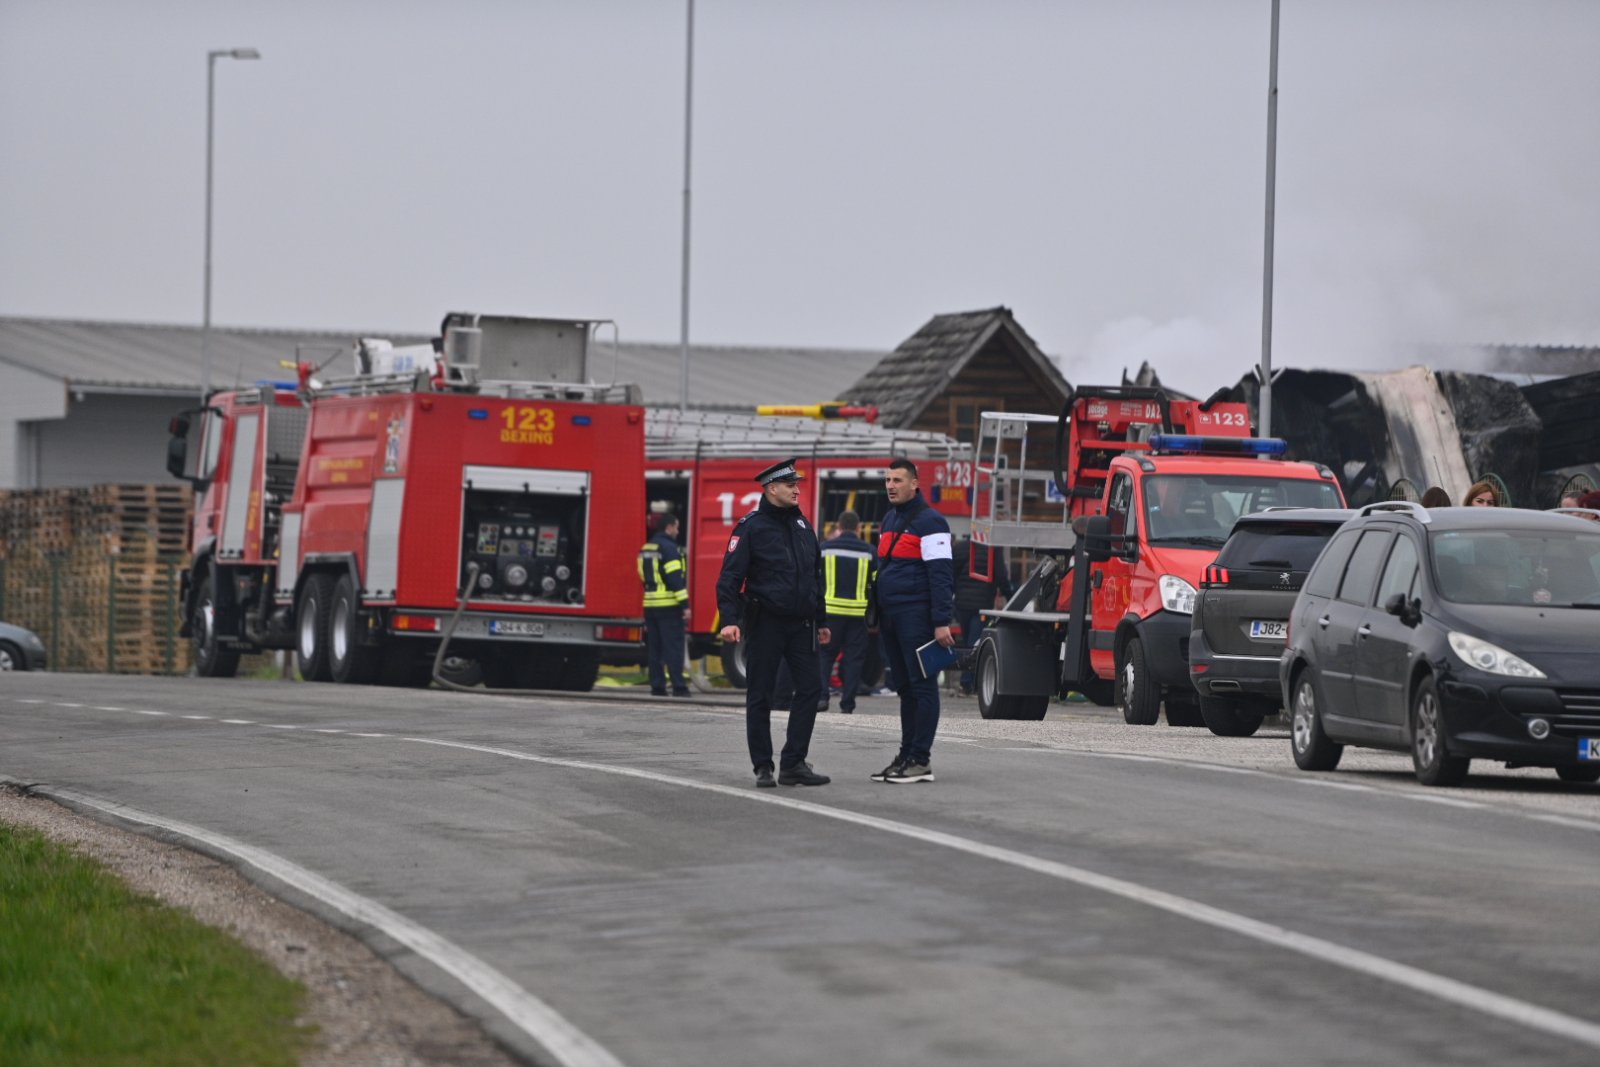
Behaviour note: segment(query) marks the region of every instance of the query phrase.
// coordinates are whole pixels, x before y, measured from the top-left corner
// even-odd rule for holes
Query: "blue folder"
[[[959,658],[959,651],[954,647],[947,648],[939,644],[936,639],[916,649],[917,661],[925,678],[935,677],[942,671],[957,663]]]

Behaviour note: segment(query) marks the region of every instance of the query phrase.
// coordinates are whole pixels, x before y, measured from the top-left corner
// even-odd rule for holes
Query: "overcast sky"
[[[0,314],[198,324],[202,310],[206,50],[255,46],[264,59],[217,63],[213,322],[220,325],[429,332],[447,309],[616,318],[625,340],[676,341],[679,332],[685,20],[684,0],[0,0]],[[691,338],[700,343],[892,348],[935,313],[1005,305],[1076,382],[1105,380],[1149,357],[1169,383],[1197,392],[1238,379],[1259,357],[1270,0],[699,0],[696,7]],[[1282,0],[1275,364],[1372,368],[1409,363],[1416,342],[1600,343],[1600,3],[1595,0]]]

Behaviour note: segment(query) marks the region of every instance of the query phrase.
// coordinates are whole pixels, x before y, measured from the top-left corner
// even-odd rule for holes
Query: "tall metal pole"
[[[201,348],[202,377],[200,400],[203,405],[209,393],[210,375],[209,341],[211,322],[213,153],[214,119],[214,80],[216,59],[224,52],[210,51],[208,55],[206,151],[205,217],[204,250],[204,291]]]
[[[209,345],[211,320],[213,181],[214,99],[214,81],[216,60],[222,57],[251,60],[260,58],[259,51],[249,48],[208,51],[205,212],[204,291],[201,348],[202,378],[200,398],[203,404],[209,392],[210,378],[210,362]]]
[[[1272,0],[1269,73],[1264,255],[1262,345],[1257,433],[1261,436],[1271,436],[1272,342],[1275,206],[1276,134],[1277,122],[1278,82],[1279,0]]]
[[[694,0],[687,0],[686,71],[682,240],[680,330],[680,411],[686,410],[689,392],[690,237],[691,229],[691,186],[694,14]]]

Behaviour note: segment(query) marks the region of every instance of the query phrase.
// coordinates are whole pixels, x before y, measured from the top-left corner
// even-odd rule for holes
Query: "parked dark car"
[[[1347,509],[1278,508],[1239,517],[1214,564],[1205,570],[1195,604],[1189,648],[1190,676],[1199,695],[1200,714],[1213,733],[1222,736],[1248,736],[1256,733],[1265,717],[1282,707],[1279,663],[1287,634],[1290,611],[1312,565],[1338,529],[1357,513]]]
[[[0,622],[0,671],[44,670],[47,665],[46,649],[39,637],[31,631],[16,625]]]
[[[1369,505],[1337,533],[1311,571],[1294,607],[1279,676],[1291,715],[1292,753],[1303,770],[1325,771],[1337,766],[1345,744],[1410,751],[1417,778],[1426,785],[1453,785],[1465,778],[1473,758],[1553,768],[1565,782],[1600,781],[1600,530],[1582,518],[1508,508],[1423,508],[1402,501]]]

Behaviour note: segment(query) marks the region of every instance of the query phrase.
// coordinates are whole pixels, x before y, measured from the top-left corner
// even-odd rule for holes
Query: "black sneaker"
[[[684,698],[692,696],[692,691],[687,688],[678,689],[676,688],[671,691],[671,696],[680,698]]]
[[[759,788],[775,788],[776,784],[771,767],[764,766],[756,770],[756,786]]]
[[[839,711],[843,714],[853,714],[854,710],[854,706],[845,707],[842,704]]]
[[[818,709],[818,713],[827,713],[831,711],[830,702],[823,702]]]
[[[904,784],[920,782],[932,782],[936,780],[928,764],[913,764],[907,763],[897,768],[885,777],[884,781],[896,784]]]
[[[899,773],[903,765],[903,761],[898,758],[882,770],[871,775],[871,780],[881,782],[888,780],[891,776]]]
[[[815,772],[808,763],[802,762],[791,767],[781,768],[778,775],[778,783],[787,786],[818,786],[827,784],[831,781],[831,777]]]

